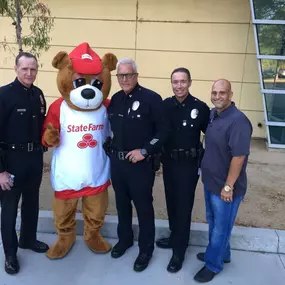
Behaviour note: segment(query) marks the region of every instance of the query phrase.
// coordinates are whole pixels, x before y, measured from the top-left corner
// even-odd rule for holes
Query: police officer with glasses
[[[143,87],[138,82],[138,75],[136,63],[131,59],[121,59],[117,64],[117,76],[118,82],[122,90],[112,96],[108,111],[113,137],[108,151],[111,159],[111,179],[115,193],[118,216],[118,235],[119,241],[114,247],[111,253],[112,258],[119,258],[125,253],[127,249],[133,245],[132,216],[132,201],[136,209],[139,225],[139,254],[134,264],[134,270],[138,272],[142,271],[146,269],[152,256],[154,248],[155,231],[153,201],[152,190],[155,178],[154,157],[160,150],[168,134],[165,124],[163,114],[163,102],[161,96],[153,91]]]

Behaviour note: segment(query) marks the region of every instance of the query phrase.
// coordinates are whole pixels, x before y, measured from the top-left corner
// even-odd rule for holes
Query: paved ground
[[[109,254],[105,255],[96,255],[86,248],[82,240],[82,237],[78,237],[78,240],[71,252],[65,259],[57,261],[51,261],[46,258],[44,254],[39,254],[26,250],[19,250],[19,258],[21,265],[21,270],[19,274],[15,276],[10,276],[5,273],[2,265],[4,261],[2,253],[0,256],[0,285],[67,285],[94,285],[98,284],[103,285],[184,285],[197,284],[193,279],[194,275],[204,264],[196,259],[196,253],[204,250],[204,248],[194,247],[190,247],[182,270],[176,274],[171,274],[166,271],[166,267],[171,254],[169,250],[156,249],[149,268],[141,273],[137,273],[132,270],[133,263],[137,255],[138,251],[137,246],[132,247],[123,257],[117,260],[112,259]],[[224,271],[216,277],[210,284],[215,285],[266,285],[270,284],[279,285],[283,285],[285,281],[285,255],[255,253],[242,251],[233,251],[233,256],[231,264],[226,265]],[[40,234],[39,238],[51,245],[56,239],[56,235]],[[116,240],[109,240],[112,244],[116,244]]]
[[[253,140],[251,146],[251,154],[249,158],[248,171],[248,193],[244,201],[242,202],[236,223],[236,225],[266,228],[281,229],[285,230],[285,209],[284,205],[285,201],[285,151],[267,151],[264,140]],[[163,181],[161,172],[158,172],[153,190],[155,214],[156,218],[161,219],[167,219]],[[42,210],[50,210],[52,204],[53,190],[50,185],[48,167],[52,153],[51,151],[45,155],[45,161],[46,165],[40,195],[40,206]],[[195,202],[192,217],[192,222],[205,222],[205,209],[204,204],[203,189],[201,181],[199,181],[196,192]],[[110,186],[109,193],[109,205],[107,213],[111,215],[117,215],[113,190]],[[73,163],[72,157],[70,163]]]

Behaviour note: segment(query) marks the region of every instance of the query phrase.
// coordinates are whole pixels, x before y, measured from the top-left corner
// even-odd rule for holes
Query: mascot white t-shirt
[[[49,123],[60,130],[60,145],[54,149],[51,165],[51,182],[57,198],[66,199],[75,198],[97,194],[105,190],[110,184],[110,161],[103,148],[103,144],[110,133],[110,128],[106,108],[103,104],[99,109],[92,111],[78,111],[70,108],[61,97],[50,106],[45,123],[45,125]]]

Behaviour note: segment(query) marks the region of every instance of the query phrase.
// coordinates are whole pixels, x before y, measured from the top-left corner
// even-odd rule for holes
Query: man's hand
[[[226,202],[232,202],[233,200],[233,192],[232,190],[228,192],[227,193],[224,189],[224,187],[221,192],[221,199]]]
[[[0,173],[0,186],[4,192],[6,190],[11,190],[12,185],[13,187],[13,183],[10,179],[9,173],[5,171],[5,172]]]
[[[135,163],[136,163],[146,158],[140,153],[140,149],[136,149],[134,150],[129,152],[126,156],[127,160],[128,158],[130,162]]]

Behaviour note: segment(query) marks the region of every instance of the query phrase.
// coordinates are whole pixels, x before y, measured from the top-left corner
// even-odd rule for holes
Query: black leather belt
[[[112,156],[114,156],[118,159],[124,161],[124,160],[129,161],[129,158],[126,158],[126,155],[131,151],[121,151],[113,149],[110,152]],[[146,161],[148,162],[152,160],[153,156],[150,156],[150,155],[146,157],[145,160]]]
[[[4,150],[19,151],[31,152],[36,151],[47,151],[47,148],[38,143],[30,142],[31,143],[18,144],[14,144],[0,143],[0,148]]]
[[[183,149],[174,149],[170,151],[164,151],[163,154],[166,157],[168,157],[175,160],[183,159],[187,158],[186,159],[190,158],[194,159],[198,158],[198,153],[196,148],[192,148],[187,150]]]
[[[126,158],[126,155],[130,152],[128,151],[117,151],[119,150],[112,149],[111,151],[111,155],[112,155],[119,159],[120,160],[128,160],[128,158]]]

